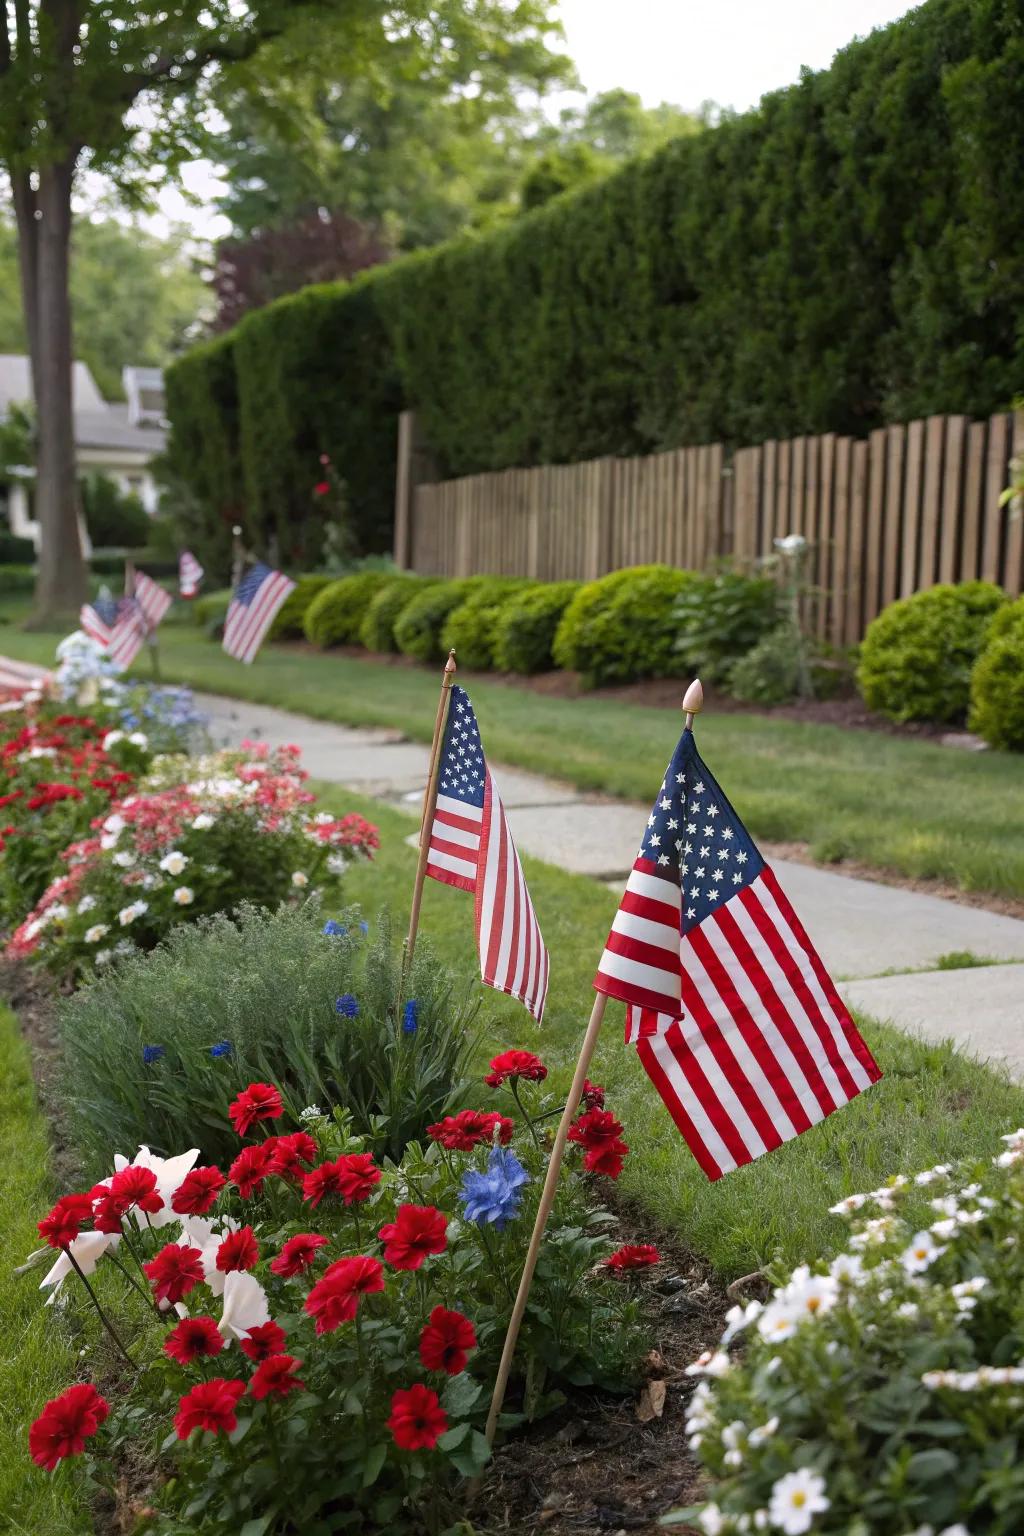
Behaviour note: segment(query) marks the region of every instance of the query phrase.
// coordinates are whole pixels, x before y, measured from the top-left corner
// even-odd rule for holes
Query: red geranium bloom
[[[417,1270],[429,1255],[445,1251],[447,1220],[444,1213],[433,1207],[406,1204],[399,1207],[395,1222],[387,1224],[379,1230],[379,1236],[385,1245],[384,1258],[393,1268],[405,1270]]]
[[[87,1439],[93,1435],[108,1416],[110,1406],[92,1385],[83,1383],[72,1386],[58,1397],[48,1402],[43,1411],[30,1427],[29,1446],[32,1460],[45,1470],[53,1471],[64,1457],[82,1453]]]
[[[487,1086],[498,1087],[507,1081],[523,1078],[533,1081],[543,1081],[547,1075],[547,1068],[533,1052],[513,1049],[500,1054],[490,1062],[491,1071],[484,1079]]]
[[[211,1209],[226,1181],[224,1174],[216,1166],[205,1166],[190,1170],[172,1196],[171,1207],[177,1214],[203,1216]]]
[[[109,1199],[122,1216],[136,1206],[144,1212],[155,1213],[163,1208],[165,1202],[157,1192],[157,1178],[152,1169],[135,1165],[129,1165],[113,1175],[109,1187]]]
[[[571,1127],[568,1133],[568,1139],[581,1144],[588,1148],[593,1148],[608,1144],[620,1138],[623,1132],[623,1126],[612,1113],[603,1109],[594,1108],[581,1115]]]
[[[286,1341],[285,1331],[273,1319],[263,1324],[256,1325],[247,1331],[246,1336],[238,1341],[243,1353],[252,1360],[259,1362],[281,1351]]]
[[[303,1182],[303,1199],[307,1201],[315,1208],[326,1195],[341,1192],[340,1172],[336,1162],[325,1162],[304,1175]]]
[[[122,1230],[122,1212],[111,1196],[110,1186],[106,1184],[98,1184],[90,1193],[90,1199],[94,1202],[93,1211],[93,1226],[96,1231],[111,1234],[120,1234]]]
[[[314,496],[322,497],[328,494],[330,490],[330,484],[326,481],[320,481],[314,487]]]
[[[594,1084],[585,1078],[581,1099],[587,1110],[603,1109],[605,1101],[605,1092],[602,1086]]]
[[[248,1198],[260,1190],[264,1181],[269,1175],[272,1150],[266,1143],[258,1143],[245,1147],[229,1168],[229,1180],[236,1185],[242,1198]]]
[[[247,1225],[237,1230],[228,1233],[220,1243],[216,1256],[216,1268],[223,1272],[251,1270],[259,1260],[259,1249],[251,1226]]]
[[[307,1132],[297,1132],[287,1135],[268,1139],[266,1145],[272,1148],[269,1163],[269,1172],[290,1180],[297,1180],[304,1175],[300,1163],[313,1164],[318,1156],[318,1149],[315,1141]]]
[[[431,1138],[450,1150],[467,1151],[481,1143],[492,1143],[496,1127],[501,1145],[508,1145],[514,1131],[514,1120],[494,1112],[484,1112],[468,1109],[453,1116],[447,1116],[442,1121],[428,1127],[427,1132]]]
[[[225,1346],[225,1341],[212,1317],[206,1316],[183,1318],[166,1338],[163,1347],[166,1354],[184,1366],[196,1358],[216,1356]]]
[[[443,1306],[436,1306],[421,1334],[419,1346],[420,1359],[426,1369],[444,1372],[454,1377],[466,1369],[468,1350],[475,1348],[477,1340],[473,1323],[459,1312],[446,1310]]]
[[[344,1322],[354,1319],[361,1295],[383,1291],[385,1287],[382,1264],[375,1258],[364,1255],[339,1260],[331,1265],[306,1297],[305,1308],[307,1314],[316,1319],[316,1333],[321,1334],[333,1331]]]
[[[625,1244],[604,1261],[604,1267],[619,1273],[635,1270],[642,1270],[650,1268],[660,1262],[660,1254],[655,1246],[648,1244]]]
[[[609,1177],[614,1180],[619,1178],[629,1147],[618,1139],[598,1144],[586,1152],[584,1158],[584,1170]]]
[[[38,1230],[51,1247],[60,1248],[68,1246],[80,1233],[83,1223],[91,1218],[93,1211],[93,1202],[90,1194],[74,1193],[60,1197],[49,1214],[38,1223]]]
[[[279,1091],[274,1085],[254,1082],[241,1092],[229,1107],[228,1114],[237,1133],[244,1137],[258,1120],[278,1118],[283,1114],[283,1107]]]
[[[283,1398],[293,1391],[304,1389],[305,1383],[294,1374],[302,1362],[290,1354],[275,1354],[262,1361],[253,1375],[249,1387],[249,1394],[258,1401],[270,1395]]]
[[[397,1446],[404,1450],[434,1449],[438,1439],[448,1429],[448,1421],[435,1392],[420,1383],[408,1389],[396,1391],[392,1397],[391,1414],[387,1422]]]
[[[143,1269],[153,1284],[156,1300],[174,1304],[181,1300],[204,1278],[201,1249],[168,1242],[153,1259],[143,1265]]]
[[[179,1439],[186,1440],[194,1429],[198,1428],[215,1433],[220,1432],[231,1433],[237,1426],[236,1406],[239,1400],[246,1392],[245,1381],[216,1377],[198,1385],[180,1399],[178,1412],[175,1417],[175,1428]]]
[[[328,1243],[328,1238],[314,1233],[302,1233],[295,1235],[286,1241],[277,1257],[270,1264],[271,1271],[285,1278],[291,1278],[309,1268],[315,1261],[317,1251]]]
[[[374,1186],[380,1182],[381,1173],[370,1154],[358,1153],[341,1156],[335,1162],[339,1177],[339,1189],[346,1205],[362,1201],[368,1198]]]

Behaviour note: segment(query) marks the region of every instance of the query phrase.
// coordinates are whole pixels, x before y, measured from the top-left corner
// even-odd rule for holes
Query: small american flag
[[[248,569],[240,581],[228,609],[224,629],[223,648],[229,655],[247,664],[252,662],[276,614],[295,585],[289,578],[260,562]]]
[[[171,595],[144,572],[139,571],[134,574],[134,595],[149,631],[155,629],[166,614],[172,603]]]
[[[179,558],[179,587],[181,598],[190,599],[196,595],[203,577],[205,573],[198,559],[189,551],[183,551]]]
[[[485,761],[477,723],[469,697],[461,687],[452,686],[441,752],[437,804],[431,829],[426,873],[441,882],[475,894],[475,925],[482,981],[522,1002],[538,1022],[542,1019],[549,980],[549,959],[495,783]]]
[[[595,988],[627,1003],[626,1033],[700,1166],[712,1180],[803,1133],[882,1076],[792,907],[736,813],[699,756],[691,730],[685,730],[656,801],[599,966]]]
[[[0,656],[0,695],[17,697],[29,691],[43,687],[50,675],[46,668]]]
[[[131,665],[145,640],[146,624],[140,607],[133,596],[117,599],[107,596],[97,598],[93,603],[83,605],[80,611],[80,624],[85,633],[107,652],[112,662],[122,671]]]

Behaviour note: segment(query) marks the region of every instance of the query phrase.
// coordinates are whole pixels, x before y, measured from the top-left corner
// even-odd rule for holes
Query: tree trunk
[[[78,526],[79,501],[76,470],[72,394],[73,347],[70,298],[68,285],[74,155],[40,168],[37,196],[35,291],[36,303],[33,368],[37,424],[36,515],[40,528],[40,552],[33,624],[39,626],[57,621],[75,621],[88,589]]]

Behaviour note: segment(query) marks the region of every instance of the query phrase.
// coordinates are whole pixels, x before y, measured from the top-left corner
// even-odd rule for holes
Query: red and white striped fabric
[[[702,1169],[712,1180],[803,1133],[880,1078],[881,1073],[779,883],[700,757],[689,731],[684,733],[655,806],[599,967],[595,987],[627,1003],[626,1034]]]
[[[171,606],[172,602],[171,595],[155,581],[143,572],[137,571],[134,577],[134,594],[146,624],[147,629],[151,631],[157,627]]]
[[[288,577],[258,562],[242,577],[229,606],[224,626],[223,648],[228,654],[246,664],[252,662],[275,616],[295,585]]]
[[[47,682],[51,675],[47,669],[33,664],[19,661],[0,655],[0,695],[19,697],[25,693],[40,688]]]
[[[179,588],[181,597],[185,599],[192,599],[197,593],[204,574],[204,570],[200,563],[190,551],[183,551],[179,558]]]
[[[542,1020],[548,987],[550,962],[499,794],[485,761],[476,720],[468,695],[458,685],[451,688],[448,716],[442,745],[437,802],[430,833],[426,873],[439,882],[474,893],[476,937],[482,981],[522,1002],[538,1022]]]
[[[114,601],[105,601],[102,605],[84,604],[80,611],[80,626],[88,636],[105,651],[119,670],[126,670],[133,662],[144,642],[147,630],[140,607],[134,598],[127,597]]]

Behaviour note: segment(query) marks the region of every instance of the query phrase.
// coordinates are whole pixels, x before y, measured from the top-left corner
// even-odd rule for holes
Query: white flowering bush
[[[843,1533],[847,1536],[1013,1536],[1024,1529],[1024,1266],[1024,1128],[1004,1138],[1007,1149],[990,1163],[935,1168],[841,1202],[832,1212],[852,1225],[846,1249],[827,1267],[801,1266],[762,1303],[732,1308],[720,1346],[687,1368],[696,1385],[686,1411],[690,1443],[717,1482],[709,1503],[668,1516],[665,1523],[691,1523],[711,1536],[754,1531]],[[729,1351],[743,1340],[746,1346],[740,1362]]]

